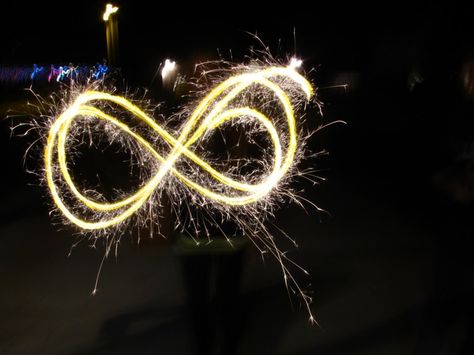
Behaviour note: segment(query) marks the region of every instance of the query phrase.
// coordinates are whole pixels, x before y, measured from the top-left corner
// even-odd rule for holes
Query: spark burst
[[[118,243],[121,234],[133,221],[139,228],[144,225],[158,223],[162,197],[167,194],[177,218],[186,210],[185,217],[177,221],[175,228],[185,232],[198,242],[198,236],[204,236],[211,242],[210,226],[217,227],[225,221],[232,221],[240,233],[248,237],[264,257],[268,252],[278,261],[282,270],[286,287],[301,298],[308,312],[310,322],[315,322],[310,306],[311,298],[298,284],[290,269],[295,267],[309,274],[279,249],[265,220],[273,216],[277,207],[290,200],[300,203],[305,198],[291,189],[290,182],[306,172],[298,171],[298,163],[309,154],[305,148],[305,141],[313,132],[304,135],[301,125],[302,112],[315,93],[312,84],[298,72],[302,62],[293,57],[289,65],[284,66],[256,61],[248,65],[240,65],[227,70],[220,70],[213,83],[214,87],[195,104],[185,105],[180,111],[161,123],[142,107],[147,105],[143,100],[133,102],[124,97],[97,90],[98,86],[86,88],[74,95],[62,109],[60,115],[51,115],[44,152],[44,176],[56,210],[60,211],[65,223],[71,223],[96,240],[103,238],[107,241],[106,258],[113,243]],[[69,165],[77,153],[78,137],[88,136],[91,144],[96,140],[104,139],[110,143],[118,141],[131,155],[131,163],[140,168],[141,183],[136,192],[127,195],[118,191],[113,201],[109,201],[96,189],[81,190],[74,181]],[[216,159],[206,147],[215,131],[225,134],[224,127],[244,127],[247,141],[260,147],[261,158]],[[280,232],[296,246],[296,242],[285,233]],[[232,244],[232,239],[221,230],[228,242]],[[186,121],[174,128],[172,122],[182,122]],[[203,75],[207,79],[210,72],[204,70]],[[133,117],[127,120],[121,118],[126,115]],[[222,71],[228,77],[223,80]]]

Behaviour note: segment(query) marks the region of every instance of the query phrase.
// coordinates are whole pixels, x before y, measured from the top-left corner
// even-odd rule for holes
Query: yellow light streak
[[[103,15],[103,19],[104,21],[108,21],[110,16],[118,11],[119,8],[116,6],[111,5],[110,3],[106,5],[106,7],[105,11]]]
[[[96,91],[87,91],[78,96],[74,102],[56,119],[50,128],[44,153],[44,160],[46,179],[54,203],[67,219],[84,230],[98,230],[114,226],[126,220],[142,207],[163,181],[168,174],[172,174],[189,187],[207,199],[229,206],[242,206],[260,201],[274,189],[293,164],[298,145],[298,136],[293,106],[289,96],[275,79],[280,78],[291,80],[305,93],[308,101],[314,93],[311,84],[295,70],[294,66],[280,67],[275,66],[256,71],[233,76],[219,84],[199,103],[182,129],[178,137],[174,137],[137,106],[123,97]],[[74,183],[68,168],[66,149],[66,143],[72,122],[78,117],[90,117],[102,120],[112,124],[134,139],[159,162],[159,169],[138,191],[123,199],[112,203],[106,203],[93,200],[81,193]],[[244,118],[250,120],[255,120],[265,128],[273,147],[273,162],[271,170],[259,183],[251,184],[236,180],[216,170],[193,152],[192,146],[207,132],[234,118]],[[279,101],[285,115],[286,121],[287,146],[283,148],[278,131],[271,119],[261,112],[251,107],[229,107],[230,102],[245,90],[251,90],[255,84],[270,90]],[[105,101],[113,103],[128,111],[145,124],[169,144],[171,150],[166,157],[155,150],[149,142],[125,123],[93,106],[94,101]],[[228,195],[214,191],[191,179],[176,169],[175,164],[183,155],[196,164],[214,179],[239,193]],[[88,221],[74,214],[63,200],[62,194],[57,184],[58,174],[62,175],[62,180],[76,200],[93,212],[115,211],[111,218],[103,218],[97,221]]]

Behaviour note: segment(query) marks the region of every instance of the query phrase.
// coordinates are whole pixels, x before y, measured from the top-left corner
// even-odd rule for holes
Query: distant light
[[[170,75],[176,68],[176,62],[168,59],[166,59],[163,67],[161,71],[161,74],[163,81],[167,80]]]
[[[294,57],[292,57],[288,66],[289,68],[296,69],[302,66],[302,60],[298,58]]]
[[[103,15],[103,20],[107,22],[111,14],[113,14],[117,12],[119,8],[116,6],[111,5],[113,4],[107,4],[106,7],[105,11]]]

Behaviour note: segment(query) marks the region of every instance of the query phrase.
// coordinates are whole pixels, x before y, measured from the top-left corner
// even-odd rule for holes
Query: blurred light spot
[[[103,15],[103,20],[107,22],[111,14],[113,14],[117,12],[119,8],[116,6],[111,5],[113,4],[107,4],[106,7],[105,11]]]
[[[462,70],[462,77],[463,85],[467,95],[473,97],[474,97],[474,57],[470,57],[464,64]]]
[[[424,79],[420,72],[416,69],[412,69],[407,79],[407,84],[410,91],[413,91],[415,87],[419,84],[423,83]]]
[[[176,62],[168,59],[166,59],[163,67],[161,71],[161,74],[163,81],[166,81],[173,73],[176,69]]]
[[[298,58],[294,57],[292,57],[288,66],[289,68],[296,69],[302,66],[302,60]]]

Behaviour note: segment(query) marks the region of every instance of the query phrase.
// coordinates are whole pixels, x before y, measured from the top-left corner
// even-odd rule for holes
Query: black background
[[[174,58],[187,69],[202,61],[233,57],[236,61],[244,60],[250,46],[260,46],[249,33],[257,34],[277,57],[298,54],[316,84],[324,115],[318,122],[346,121],[348,125],[335,125],[319,132],[310,143],[314,150],[325,148],[330,154],[316,162],[327,182],[319,186],[304,185],[306,196],[329,212],[330,216],[309,208],[308,215],[295,206],[281,210],[276,222],[298,240],[300,248],[290,254],[310,271],[314,299],[314,313],[321,326],[311,327],[297,300],[291,308],[277,266],[250,255],[244,260],[243,284],[237,301],[244,317],[234,331],[242,353],[303,354],[468,354],[472,327],[473,268],[470,245],[472,235],[474,190],[473,159],[474,130],[473,91],[466,88],[466,68],[470,68],[472,88],[474,57],[474,20],[469,7],[452,2],[433,4],[403,4],[398,2],[348,5],[323,2],[276,4],[227,2],[216,5],[206,4],[122,2],[118,15],[121,65],[128,87],[147,87],[164,58]],[[166,241],[143,240],[139,245],[133,236],[124,238],[118,258],[109,258],[97,296],[89,295],[104,248],[90,249],[86,241],[67,259],[69,247],[74,241],[73,230],[49,225],[47,196],[32,175],[25,173],[22,156],[30,141],[10,136],[11,118],[1,122],[0,253],[0,354],[41,353],[129,353],[190,354],[194,352],[193,332],[184,307],[187,297],[179,262]],[[0,27],[0,66],[25,66],[73,63],[91,65],[105,58],[105,33],[101,16],[104,2],[2,3]],[[29,85],[1,86],[1,114],[6,117],[8,108],[18,109],[28,96],[22,89]],[[303,285],[309,281],[297,274]],[[347,89],[336,86],[348,83]]]

